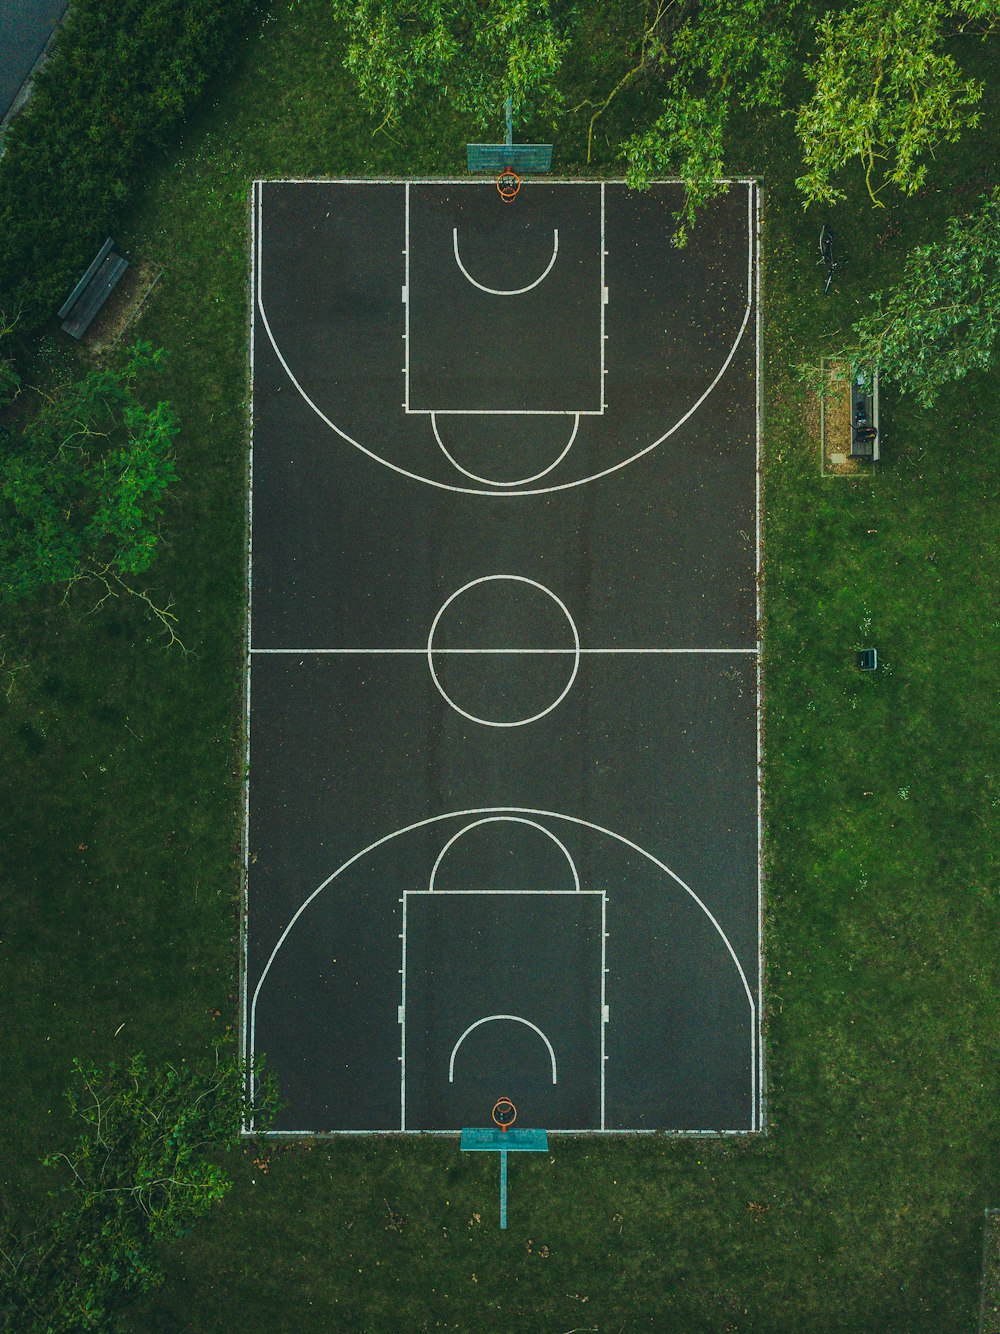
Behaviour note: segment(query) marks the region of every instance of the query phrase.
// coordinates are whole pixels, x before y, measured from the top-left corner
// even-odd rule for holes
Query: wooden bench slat
[[[83,276],[75,286],[66,301],[57,313],[57,317],[61,319],[66,318],[90,281],[107,256],[113,250],[113,240],[108,238]]]
[[[81,338],[100,310],[128,266],[127,260],[113,252],[106,254],[100,266],[92,274],[87,289],[78,299],[69,317],[62,324],[62,329],[75,338]]]

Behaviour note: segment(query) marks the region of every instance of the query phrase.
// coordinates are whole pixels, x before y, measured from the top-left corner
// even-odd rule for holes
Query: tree
[[[720,191],[719,178],[725,174],[725,131],[734,110],[779,106],[797,41],[794,18],[798,0],[705,0],[699,4],[661,4],[656,21],[657,35],[644,42],[644,68],[657,70],[665,82],[662,112],[651,125],[624,143],[629,183],[640,189],[657,175],[679,174],[684,181],[687,193],[676,240],[682,244],[700,206]],[[675,10],[673,25],[660,21],[670,10]]]
[[[85,1126],[73,1150],[45,1158],[46,1166],[66,1172],[49,1216],[28,1226],[8,1222],[0,1250],[0,1324],[22,1331],[113,1330],[119,1314],[136,1296],[163,1282],[157,1246],[184,1234],[225,1195],[232,1186],[218,1155],[237,1146],[243,1124],[253,1116],[258,1128],[268,1126],[277,1099],[271,1078],[258,1079],[254,1096],[247,1096],[247,1068],[219,1043],[210,1058],[194,1065],[169,1063],[152,1072],[141,1052],[122,1065],[111,1063],[104,1070],[89,1062],[75,1061],[76,1084],[67,1095],[72,1115]]]
[[[85,580],[96,580],[106,593],[127,591],[151,606],[173,637],[170,612],[158,610],[132,580],[148,570],[158,545],[158,521],[167,489],[174,479],[173,444],[179,425],[168,402],[145,407],[137,386],[144,373],[161,367],[165,354],[141,342],[131,349],[120,368],[93,370],[81,380],[47,396],[40,410],[19,429],[5,430],[0,461],[0,600],[15,603],[48,585],[70,586]]]
[[[348,37],[346,65],[356,79],[363,102],[385,124],[394,122],[419,95],[446,96],[458,112],[469,116],[478,127],[497,126],[502,120],[505,98],[512,98],[515,116],[533,99],[556,99],[556,78],[568,40],[558,30],[546,0],[332,0],[334,16],[345,25]]]
[[[814,85],[813,95],[798,111],[796,127],[808,171],[797,182],[807,202],[831,202],[846,197],[843,189],[834,184],[834,175],[853,160],[860,157],[870,198],[879,205],[879,193],[890,185],[912,196],[927,177],[927,159],[941,143],[956,143],[963,129],[978,125],[983,82],[964,77],[954,57],[943,49],[946,38],[954,33],[966,8],[948,0],[865,0],[851,9],[824,14],[817,23],[818,55],[805,72]],[[996,22],[997,6],[983,1],[973,6],[982,20]]]
[[[877,308],[853,325],[854,343],[838,355],[858,375],[877,367],[881,378],[916,398],[924,407],[932,406],[943,386],[990,365],[1000,328],[1000,190],[998,186],[968,216],[949,219],[943,240],[913,249],[908,255],[900,281],[886,294],[876,293],[872,299]]]

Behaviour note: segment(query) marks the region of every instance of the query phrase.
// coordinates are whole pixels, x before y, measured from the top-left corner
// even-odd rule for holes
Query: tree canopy
[[[151,1071],[143,1053],[102,1068],[87,1061],[74,1061],[75,1082],[67,1094],[70,1113],[84,1127],[70,1152],[53,1152],[44,1162],[63,1178],[48,1213],[33,1221],[7,1219],[0,1241],[0,1324],[27,1334],[77,1330],[113,1330],[132,1297],[163,1282],[157,1245],[183,1235],[227,1193],[232,1183],[218,1155],[237,1146],[243,1123],[253,1117],[260,1128],[267,1128],[277,1100],[272,1079],[258,1078],[253,1096],[248,1093],[246,1067],[218,1042],[208,1058],[194,1063],[169,1063]]]
[[[557,95],[555,80],[568,41],[553,19],[548,0],[504,0],[500,3],[482,3],[478,0],[333,0],[334,15],[347,26],[348,41],[346,62],[368,109],[384,123],[396,121],[419,94],[444,96],[478,128],[502,125],[505,99],[511,97],[516,115],[533,99],[552,99]]]
[[[873,201],[889,186],[911,195],[924,182],[934,150],[978,124],[982,82],[964,74],[947,43],[961,31],[991,32],[1000,20],[1000,0],[857,0],[845,7],[800,0],[647,0],[635,40],[635,64],[603,100],[591,100],[597,119],[624,88],[643,78],[654,95],[655,114],[619,145],[633,185],[641,186],[657,175],[679,174],[688,186],[687,224],[725,171],[727,125],[737,111],[758,108],[794,110],[804,169],[797,182],[807,204],[845,197],[839,174],[854,161],[861,165]],[[497,122],[507,95],[521,111],[532,98],[558,104],[556,77],[572,40],[578,9],[554,9],[544,0],[333,0],[333,12],[348,28],[347,62],[366,104],[383,122],[397,118],[419,92],[445,96],[478,126]],[[799,107],[791,104],[794,75],[811,85],[811,92]]]
[[[158,546],[158,521],[168,487],[174,479],[173,443],[178,429],[176,416],[168,402],[144,403],[139,386],[146,373],[161,367],[164,354],[141,342],[128,353],[120,366],[91,370],[84,378],[43,397],[40,409],[21,423],[0,429],[3,449],[0,459],[0,600],[16,602],[49,585],[69,585],[90,577],[108,589],[136,590],[130,581],[148,570]],[[17,389],[17,377],[12,374],[7,390]]]
[[[929,159],[941,143],[956,143],[963,129],[978,125],[983,82],[965,76],[944,44],[962,22],[964,9],[950,0],[862,0],[849,9],[822,14],[816,25],[818,52],[805,71],[813,86],[812,96],[798,111],[796,126],[807,170],[797,182],[808,202],[844,199],[846,191],[834,181],[837,173],[855,158],[860,158],[869,195],[875,203],[889,185],[910,196],[925,182]],[[997,17],[996,6],[980,3],[980,18]]]
[[[854,343],[840,355],[857,374],[878,366],[880,377],[915,397],[925,408],[933,405],[943,387],[991,364],[1000,330],[1000,188],[993,189],[969,215],[950,219],[940,240],[911,250],[901,278],[889,292],[873,295],[874,309],[853,326]]]

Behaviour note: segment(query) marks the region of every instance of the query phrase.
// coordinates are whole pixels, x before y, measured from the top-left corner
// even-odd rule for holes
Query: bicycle
[[[827,274],[823,289],[823,295],[828,294],[838,267],[838,263],[835,257],[834,248],[834,233],[828,224],[824,223],[820,233],[819,244],[821,258],[817,263],[825,263],[827,267]]]

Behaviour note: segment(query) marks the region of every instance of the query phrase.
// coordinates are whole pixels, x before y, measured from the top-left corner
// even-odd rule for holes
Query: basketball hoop
[[[509,1126],[513,1125],[517,1115],[516,1108],[510,1099],[506,1097],[499,1097],[492,1110],[492,1118],[502,1131],[506,1132]]]
[[[516,198],[521,186],[521,177],[510,168],[504,168],[496,178],[497,189],[503,202],[510,203]]]

